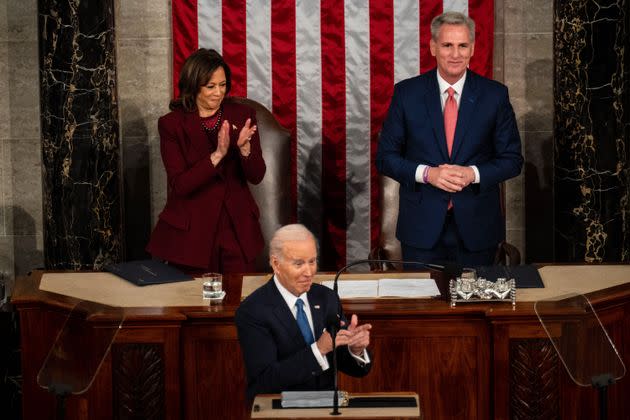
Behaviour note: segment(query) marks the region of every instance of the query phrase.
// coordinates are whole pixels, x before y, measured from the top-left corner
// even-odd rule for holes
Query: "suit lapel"
[[[440,97],[439,86],[437,80],[437,70],[433,70],[427,75],[428,79],[428,88],[425,96],[426,106],[429,112],[430,120],[434,122],[433,126],[434,134],[434,138],[444,161],[449,161],[443,121],[444,121]]]
[[[200,119],[195,112],[184,112],[184,129],[190,141],[189,150],[187,153],[187,158],[192,162],[196,162],[200,157],[207,156],[209,152],[208,142],[208,138],[202,127]]]
[[[321,295],[313,291],[314,289],[312,286],[311,289],[307,294],[308,298],[313,322],[314,336],[316,341],[320,337],[323,331],[324,327],[324,308],[322,299]]]
[[[468,71],[462,94],[461,95],[458,111],[458,115],[452,152],[451,161],[454,162],[458,152],[462,146],[465,135],[468,129],[478,96],[477,87],[475,76],[472,72]]]

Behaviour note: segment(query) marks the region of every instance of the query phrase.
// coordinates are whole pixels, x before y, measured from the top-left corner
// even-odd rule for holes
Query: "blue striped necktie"
[[[297,311],[297,323],[304,338],[305,342],[309,345],[314,342],[314,338],[306,315],[303,308],[304,303],[301,299],[297,299],[296,303]]]

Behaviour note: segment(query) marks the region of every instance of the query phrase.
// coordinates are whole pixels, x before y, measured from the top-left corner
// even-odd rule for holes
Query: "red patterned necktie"
[[[449,157],[451,156],[458,113],[457,104],[454,97],[455,90],[450,86],[447,90],[448,96],[445,103],[444,112],[444,126]]]

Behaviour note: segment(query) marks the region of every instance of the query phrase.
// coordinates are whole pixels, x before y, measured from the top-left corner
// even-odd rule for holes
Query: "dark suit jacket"
[[[400,195],[397,237],[404,244],[429,250],[437,243],[444,224],[449,199],[452,199],[457,227],[464,245],[472,251],[492,248],[505,238],[504,218],[501,212],[499,183],[519,174],[523,163],[520,138],[515,118],[506,87],[498,82],[482,77],[469,70],[460,99],[452,156],[448,157],[436,69],[396,84],[388,113],[382,129],[375,163],[379,172],[400,182]],[[451,194],[428,184],[416,183],[415,174],[418,164],[437,166],[446,163],[468,166],[476,165],[480,174],[480,184],[471,184],[460,192]]]
[[[248,182],[256,184],[262,181],[266,168],[262,155],[258,131],[251,138],[251,154],[246,158],[241,156],[236,143],[241,129],[247,118],[252,118],[252,124],[256,124],[255,111],[244,105],[232,103],[223,103],[223,118],[230,122],[230,147],[228,153],[215,168],[210,161],[210,155],[217,147],[217,130],[209,137],[203,128],[197,112],[173,111],[160,118],[158,124],[162,157],[167,176],[167,201],[154,230],[146,250],[154,256],[172,262],[189,266],[204,268],[208,266],[217,231],[217,221],[223,206],[233,222],[235,233],[247,261],[253,261],[264,247],[264,241],[259,223],[259,209],[248,187]]]
[[[236,313],[236,323],[240,345],[245,363],[248,381],[247,395],[251,398],[260,393],[278,393],[282,391],[301,390],[318,390],[333,389],[332,352],[327,355],[331,367],[325,371],[321,369],[309,345],[305,342],[292,313],[272,279],[243,300]],[[337,314],[338,302],[335,293],[328,288],[314,283],[307,294],[311,310],[316,340],[321,336],[327,316]],[[337,349],[337,358],[339,370],[356,377],[367,375],[372,363],[361,366],[350,354],[346,345]]]

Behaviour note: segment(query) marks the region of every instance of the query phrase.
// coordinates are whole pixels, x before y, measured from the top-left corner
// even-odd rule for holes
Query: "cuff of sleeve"
[[[474,165],[470,166],[473,170],[475,174],[475,178],[473,182],[473,183],[478,184],[480,183],[480,176],[478,168]]]
[[[311,349],[315,358],[322,369],[324,371],[328,369],[329,368],[329,364],[327,359],[321,354],[318,347],[317,346],[317,342],[315,342],[311,344]]]
[[[427,183],[424,179],[425,170],[428,169],[428,165],[421,165],[423,164],[419,165],[418,166],[415,173],[415,178],[416,182],[421,183]]]
[[[361,364],[363,365],[371,363],[370,362],[370,360],[368,352],[364,349],[361,354],[362,355],[357,355],[351,352],[348,346],[348,351],[353,358]]]

